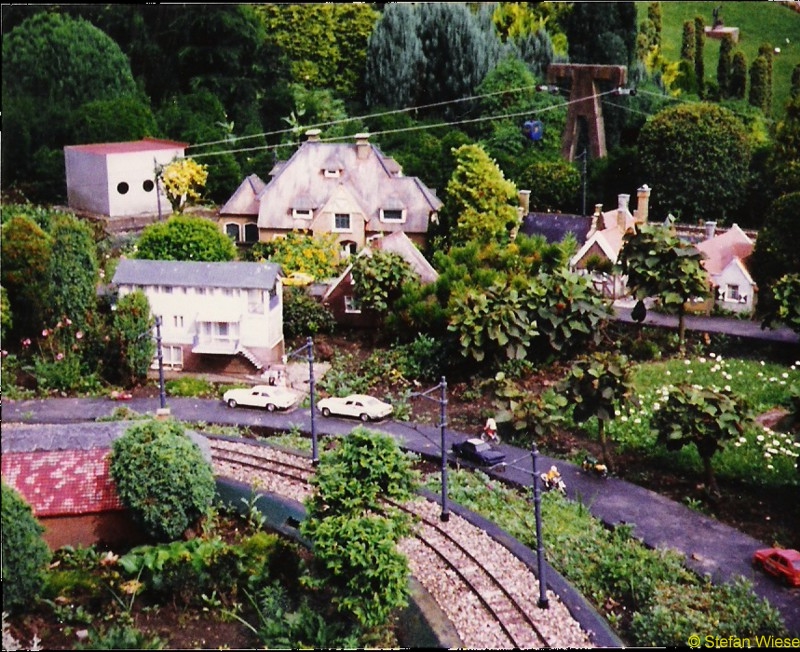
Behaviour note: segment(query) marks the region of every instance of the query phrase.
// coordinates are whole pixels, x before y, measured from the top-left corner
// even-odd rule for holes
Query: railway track
[[[563,647],[593,647],[588,637],[554,594],[549,594],[549,609],[543,610],[537,606],[538,581],[530,568],[485,532],[453,513],[447,522],[440,522],[438,504],[420,497],[403,505],[395,505],[414,518],[414,534],[401,542],[400,549],[408,558],[411,571],[434,598],[453,624],[465,647],[480,649]],[[310,459],[260,444],[209,437],[215,474],[301,501],[311,493],[309,481],[315,470]]]

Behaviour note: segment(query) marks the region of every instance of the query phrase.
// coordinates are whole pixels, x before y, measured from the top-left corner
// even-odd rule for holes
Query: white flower
[[[685,359],[684,362],[684,364],[688,366],[689,365],[691,364],[691,360],[687,359]]]
[[[705,363],[706,361],[707,360],[703,357],[701,357],[697,360],[701,363]]]
[[[756,438],[758,442],[763,442],[765,438],[764,439],[764,435],[759,434]]]
[[[657,402],[655,402],[652,407],[653,411],[656,411],[660,409],[660,404]]]

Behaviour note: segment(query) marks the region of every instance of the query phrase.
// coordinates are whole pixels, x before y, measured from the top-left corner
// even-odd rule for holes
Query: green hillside
[[[662,12],[662,49],[665,57],[670,60],[679,60],[684,22],[701,15],[707,26],[713,25],[713,9],[721,7],[720,14],[725,26],[740,28],[740,37],[737,46],[745,55],[748,68],[757,55],[759,46],[766,42],[782,51],[773,57],[773,118],[782,118],[788,100],[792,70],[800,61],[800,14],[785,5],[775,2],[661,2]],[[715,83],[720,40],[707,39],[704,50],[705,78]],[[646,18],[648,2],[636,2],[640,20]]]

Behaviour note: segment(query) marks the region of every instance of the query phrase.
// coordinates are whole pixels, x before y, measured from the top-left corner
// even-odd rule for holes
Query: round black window
[[[146,192],[150,192],[152,191],[154,187],[154,183],[153,181],[148,179],[143,182],[142,186],[144,191]]]
[[[124,182],[120,182],[117,186],[117,190],[120,194],[124,195],[125,194],[129,191],[129,187],[128,183]]]

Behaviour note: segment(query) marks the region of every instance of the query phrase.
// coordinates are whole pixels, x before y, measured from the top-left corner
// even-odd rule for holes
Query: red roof
[[[31,506],[36,517],[76,514],[85,514],[124,509],[118,497],[115,484],[109,474],[108,457],[111,451],[107,448],[96,448],[87,450],[60,451],[5,452],[0,460],[4,482],[18,492]]]
[[[67,146],[67,149],[71,149],[100,155],[132,153],[163,150],[182,149],[188,148],[188,143],[150,138],[146,138],[138,141],[87,144]]]

